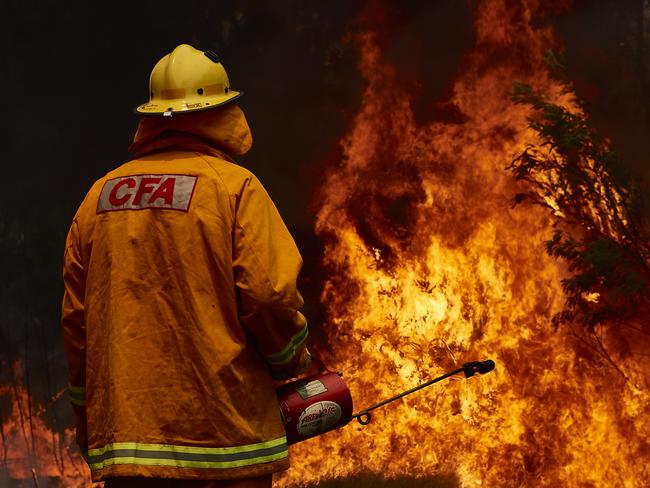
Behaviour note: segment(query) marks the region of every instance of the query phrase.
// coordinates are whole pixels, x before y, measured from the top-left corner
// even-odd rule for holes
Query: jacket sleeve
[[[77,424],[76,439],[83,453],[87,447],[86,411],[85,406],[85,366],[86,334],[84,314],[85,277],[82,262],[79,243],[79,233],[77,221],[74,220],[69,231],[65,245],[63,275],[64,291],[61,322],[69,373],[69,396],[76,416]]]
[[[255,337],[258,346],[276,379],[282,379],[298,374],[308,367],[309,356],[305,347],[308,333],[306,319],[299,311],[304,302],[297,288],[297,278],[302,265],[302,258],[291,236],[271,199],[261,184],[254,176],[250,175],[236,198],[233,252],[233,260],[235,283],[238,292],[240,320]]]

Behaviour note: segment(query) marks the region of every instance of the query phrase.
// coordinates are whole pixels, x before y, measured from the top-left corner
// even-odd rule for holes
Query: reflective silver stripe
[[[189,446],[178,446],[162,444],[122,443],[109,444],[103,448],[89,450],[88,462],[92,470],[99,470],[109,465],[120,464],[151,465],[175,467],[225,469],[271,462],[282,459],[288,456],[286,437],[282,437],[271,441],[249,445],[225,448],[201,448]]]

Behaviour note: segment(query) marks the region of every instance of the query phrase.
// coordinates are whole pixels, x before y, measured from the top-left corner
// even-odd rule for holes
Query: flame
[[[515,80],[528,83],[557,103],[572,107],[574,98],[549,76],[543,59],[547,48],[556,45],[552,30],[537,21],[551,2],[483,0],[476,9],[474,50],[466,56],[465,70],[455,82],[450,103],[461,116],[452,122],[439,121],[417,125],[411,106],[412,100],[394,67],[383,61],[376,31],[358,35],[359,68],[368,85],[348,136],[342,140],[343,158],[329,174],[319,195],[321,204],[315,227],[326,243],[324,265],[329,272],[322,295],[329,317],[326,332],[331,351],[324,359],[344,372],[357,410],[412,387],[470,360],[494,359],[498,368],[491,374],[466,380],[459,378],[414,394],[377,411],[373,423],[366,427],[354,424],[291,447],[292,468],[277,479],[280,487],[312,485],[324,480],[370,473],[389,478],[430,478],[449,473],[459,486],[647,486],[650,482],[648,452],[650,400],[639,350],[608,329],[601,329],[596,340],[625,346],[607,356],[618,369],[594,352],[581,333],[566,327],[554,332],[550,320],[565,301],[560,283],[565,274],[562,264],[546,256],[543,243],[552,235],[552,217],[541,208],[511,207],[510,202],[517,188],[505,165],[536,136],[527,127],[527,108],[512,104],[507,93]],[[647,335],[640,334],[637,339],[647,346]]]
[[[88,467],[75,445],[74,429],[65,429],[60,432],[47,425],[43,418],[44,408],[36,408],[24,384],[22,368],[17,362],[13,367],[16,380],[14,384],[0,387],[0,398],[8,400],[11,404],[11,413],[0,423],[0,467],[9,480],[23,481],[24,486],[31,485],[38,487],[52,486],[72,488],[100,487],[102,484],[92,484]],[[65,393],[60,390],[52,400],[56,401]]]

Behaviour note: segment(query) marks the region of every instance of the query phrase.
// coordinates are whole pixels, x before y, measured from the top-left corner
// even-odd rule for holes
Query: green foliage
[[[596,325],[624,320],[638,312],[639,305],[650,300],[650,248],[648,242],[648,229],[643,226],[641,216],[643,204],[640,192],[635,182],[625,170],[617,154],[593,127],[582,103],[577,100],[571,108],[554,103],[528,85],[519,83],[513,86],[512,101],[532,108],[529,125],[538,136],[538,141],[528,144],[510,163],[508,168],[517,179],[528,183],[526,192],[517,194],[514,199],[515,205],[527,200],[545,207],[554,213],[556,230],[553,236],[546,244],[547,252],[552,256],[566,260],[571,276],[561,282],[566,296],[565,309],[552,319],[555,326],[576,321],[592,331]],[[572,91],[570,83],[563,79],[562,63],[553,53],[548,58],[550,68],[562,85],[565,94]]]
[[[576,240],[567,233],[557,229],[553,238],[546,243],[548,253],[555,257],[564,258],[569,264],[569,270],[574,274],[562,281],[563,288],[567,296],[566,307],[564,311],[554,317],[553,322],[556,326],[577,320],[587,327],[592,328],[601,323],[617,321],[633,315],[638,306],[647,295],[649,282],[647,273],[644,273],[644,264],[625,246],[620,245],[610,239],[599,238]],[[592,293],[598,293],[598,301],[585,299]]]

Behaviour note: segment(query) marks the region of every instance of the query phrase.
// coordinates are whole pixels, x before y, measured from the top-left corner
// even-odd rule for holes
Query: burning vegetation
[[[619,171],[609,144],[595,133],[569,85],[554,74],[545,55],[556,43],[552,30],[540,18],[567,7],[562,2],[483,0],[476,5],[474,25],[475,46],[468,53],[439,119],[423,123],[414,116],[413,97],[383,55],[380,27],[371,25],[353,40],[359,51],[359,70],[367,83],[359,109],[342,144],[343,158],[333,163],[316,198],[319,209],[314,228],[324,243],[323,265],[327,273],[321,297],[327,311],[325,362],[344,373],[357,409],[422,383],[467,361],[489,357],[496,361],[496,371],[475,381],[454,380],[410,396],[375,414],[375,421],[364,428],[356,423],[291,447],[292,468],[278,477],[277,486],[362,486],[420,486],[557,487],[647,486],[650,482],[650,402],[648,391],[648,237],[638,213],[638,190]],[[72,447],[72,431],[56,432],[44,425],[21,389],[3,389],[0,394],[12,399],[14,409],[2,426],[1,460],[11,479],[52,479],[67,487],[88,486],[89,473]]]
[[[515,102],[530,106],[535,111],[528,120],[541,140],[536,144],[529,143],[508,167],[517,179],[528,183],[527,191],[515,195],[515,204],[527,200],[547,208],[555,217],[553,238],[546,243],[549,255],[566,259],[574,275],[562,281],[566,297],[566,308],[552,319],[555,325],[578,323],[591,330],[602,324],[620,324],[634,320],[647,305],[650,285],[650,242],[643,218],[645,201],[638,183],[624,169],[617,154],[592,126],[581,105],[574,111],[553,103],[543,94],[532,90],[529,85],[515,84],[512,97]],[[558,80],[566,93],[571,93],[571,84],[563,78],[563,67],[554,53],[548,52],[548,67],[556,71]]]
[[[75,437],[74,429],[65,429],[60,432],[48,425],[43,419],[45,407],[35,409],[28,390],[25,386],[25,380],[22,368],[17,362],[13,367],[15,384],[0,387],[0,399],[10,401],[11,409],[0,424],[0,466],[10,480],[9,488],[23,486],[81,488],[90,486],[90,472],[77,447],[74,442]],[[63,401],[63,389],[51,398],[52,402]]]

